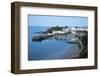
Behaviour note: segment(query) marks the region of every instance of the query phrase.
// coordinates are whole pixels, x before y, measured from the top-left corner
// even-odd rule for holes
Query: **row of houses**
[[[87,27],[76,27],[78,28],[73,27],[69,27],[67,28],[63,28],[63,30],[61,31],[53,31],[54,35],[56,33],[66,33],[70,31],[72,33],[76,33],[77,31],[82,32],[86,31],[87,33],[88,29]]]

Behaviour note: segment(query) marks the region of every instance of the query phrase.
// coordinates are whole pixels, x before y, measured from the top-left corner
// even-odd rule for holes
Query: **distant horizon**
[[[39,26],[35,25],[34,27],[56,27],[54,26]],[[89,27],[87,26],[71,26],[74,27]],[[58,26],[61,27],[66,27],[64,26]],[[33,26],[32,24],[31,26]],[[68,25],[68,27],[69,27],[69,26]]]
[[[37,25],[33,26],[32,25],[28,27],[57,27],[55,26],[35,26]],[[81,26],[71,26],[74,27],[83,27]],[[64,26],[58,26],[61,27],[66,27]],[[87,26],[82,26],[85,27],[89,27]],[[68,27],[69,27],[69,26],[68,25]]]
[[[87,27],[88,23],[88,17],[72,16],[53,16],[39,15],[29,15],[28,18],[28,26],[37,26],[46,27],[50,27],[57,26],[62,27],[66,26],[71,27]]]

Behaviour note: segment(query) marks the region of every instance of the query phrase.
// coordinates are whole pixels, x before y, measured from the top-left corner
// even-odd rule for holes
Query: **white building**
[[[73,27],[72,29],[71,27],[71,31],[72,33],[76,33],[76,28]]]
[[[63,31],[53,31],[53,34],[60,33],[58,34],[66,33]]]
[[[68,29],[63,29],[63,32],[69,32],[71,28],[66,28]]]
[[[88,28],[80,27],[75,29],[77,30],[75,31],[88,31]]]
[[[71,31],[72,33],[76,33],[76,31],[88,31],[88,28],[86,27],[76,27],[78,28],[73,27],[71,28],[63,29],[63,32],[67,32]]]

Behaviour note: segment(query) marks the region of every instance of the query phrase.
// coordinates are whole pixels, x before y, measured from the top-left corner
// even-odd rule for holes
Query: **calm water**
[[[58,59],[62,59],[66,58],[66,53],[68,53],[71,48],[72,48],[73,44],[66,43],[65,41],[60,40],[56,40],[54,39],[55,40],[47,39],[49,40],[45,40],[42,42],[34,42],[32,41],[32,37],[35,36],[39,35],[41,33],[36,33],[41,31],[47,29],[47,27],[29,26],[28,29],[28,60],[45,60]]]

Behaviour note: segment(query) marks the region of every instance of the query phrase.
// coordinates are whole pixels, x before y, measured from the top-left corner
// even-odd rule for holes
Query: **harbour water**
[[[41,34],[40,32],[43,30],[45,30],[49,27],[32,26],[28,26],[28,60],[45,60],[60,59],[67,59],[71,57],[69,56],[68,52],[69,54],[72,48],[74,49],[75,48],[78,52],[80,48],[75,44],[66,43],[66,42],[62,40],[50,39],[43,40],[42,42],[36,42],[32,41],[32,37],[35,36],[37,36]]]

